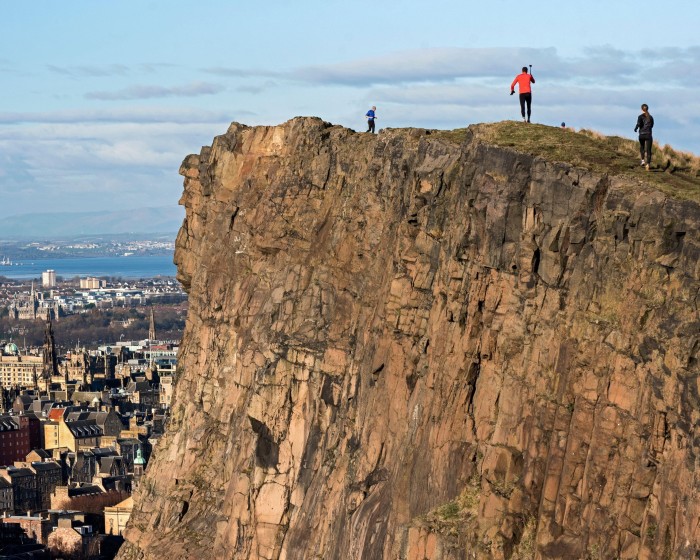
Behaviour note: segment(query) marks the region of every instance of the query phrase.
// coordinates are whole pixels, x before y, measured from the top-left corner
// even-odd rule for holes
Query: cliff
[[[698,178],[666,164],[667,172],[646,173],[606,140],[558,129],[514,123],[475,126],[461,131],[385,130],[375,137],[309,118],[296,118],[280,126],[251,128],[237,124],[183,163],[185,220],[177,240],[176,263],[190,299],[171,423],[139,488],[121,559],[363,559],[450,560],[480,558],[697,558],[700,552],[699,315]]]

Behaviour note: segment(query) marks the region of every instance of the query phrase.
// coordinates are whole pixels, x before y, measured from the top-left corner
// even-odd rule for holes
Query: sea
[[[161,277],[165,276],[174,277],[177,272],[172,255],[137,256],[135,255],[123,256],[70,258],[41,259],[22,261],[13,261],[11,265],[0,265],[0,275],[10,279],[41,279],[42,272],[49,270],[54,270],[58,276],[68,279],[75,277],[120,277],[126,279],[135,279]]]

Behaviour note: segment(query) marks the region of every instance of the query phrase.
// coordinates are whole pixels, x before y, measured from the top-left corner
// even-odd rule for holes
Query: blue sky
[[[700,153],[700,40],[697,33],[700,3],[683,1],[588,0],[585,4],[560,1],[363,1],[246,2],[230,1],[36,0],[6,3],[0,46],[0,69],[4,83],[0,93],[0,217],[31,212],[123,209],[176,204],[182,189],[177,167],[187,154],[197,152],[234,121],[250,124],[276,124],[298,115],[312,115],[359,130],[365,129],[364,113],[370,105],[377,105],[378,126],[452,128],[480,122],[519,118],[518,98],[508,96],[510,82],[523,64],[533,64],[533,122],[569,125],[632,138],[640,103],[647,102],[656,120],[655,138],[680,149]]]

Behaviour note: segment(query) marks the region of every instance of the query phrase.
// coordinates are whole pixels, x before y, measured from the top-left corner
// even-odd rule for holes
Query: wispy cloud
[[[563,56],[554,48],[430,48],[396,52],[331,64],[303,66],[284,71],[227,67],[209,67],[201,71],[225,77],[244,79],[271,77],[301,84],[350,86],[360,88],[372,86],[454,82],[467,79],[481,81],[509,79],[523,64],[534,64],[533,72],[551,81],[570,82],[607,86],[627,86],[654,79],[672,80],[674,84],[689,87],[698,85],[700,74],[689,70],[700,66],[700,47],[647,49],[629,52],[608,45],[586,48],[577,56]]]
[[[205,73],[226,77],[243,78],[248,78],[252,77],[256,78],[261,77],[283,77],[288,73],[261,69],[247,69],[217,66],[218,67],[207,67],[200,70]]]
[[[432,48],[400,52],[336,64],[301,67],[289,73],[289,77],[306,82],[325,84],[352,85],[362,87],[374,84],[379,84],[453,81],[460,78],[487,78],[512,74],[514,68],[530,61],[537,61],[539,65],[550,67],[556,66],[560,61],[554,48],[540,49],[521,48],[517,49],[496,48],[488,49],[446,48]]]
[[[106,109],[94,110],[66,110],[50,112],[0,112],[0,124],[8,125],[26,123],[67,123],[71,124],[82,123],[179,123],[185,124],[200,123],[226,123],[230,121],[232,114],[238,118],[255,116],[255,112],[243,109],[233,110],[206,110],[189,107],[160,108],[156,107],[111,107]]]
[[[641,51],[641,55],[654,78],[662,83],[695,87],[700,86],[700,74],[697,70],[700,66],[700,46],[687,49],[670,49],[648,50]]]
[[[62,66],[50,64],[45,67],[50,71],[55,74],[73,78],[88,78],[121,77],[139,74],[155,74],[165,70],[176,68],[178,65],[171,63],[151,62],[153,63],[141,63],[131,66],[117,63],[97,65],[70,65]],[[0,59],[0,66],[2,63],[2,59]]]
[[[226,89],[225,85],[203,82],[197,82],[189,84],[169,87],[160,86],[140,85],[133,86],[117,91],[99,91],[86,93],[84,97],[88,99],[108,101],[119,100],[149,99],[160,98],[185,97],[196,97],[206,95],[214,95],[220,93]]]
[[[159,62],[155,63],[142,63],[137,65],[137,69],[141,72],[148,74],[154,74],[159,72],[163,70],[168,70],[178,68],[178,65],[173,63],[162,63]]]
[[[267,81],[261,84],[257,84],[241,85],[236,87],[235,90],[243,93],[258,94],[262,92],[273,88],[277,86],[277,82],[271,80],[267,80]]]
[[[465,77],[480,78],[510,74],[513,69],[513,60],[517,60],[516,67],[524,61],[537,59],[542,63],[559,60],[555,49],[508,48],[475,49],[463,48],[433,48],[404,51],[332,64],[303,66],[286,71],[271,71],[264,69],[247,69],[231,67],[204,67],[203,72],[231,78],[251,78],[270,77],[305,83],[364,87],[375,84],[439,81],[450,81]]]
[[[145,200],[175,206],[180,195],[182,182],[176,171],[186,154],[199,152],[201,146],[209,144],[214,135],[224,132],[231,119],[230,115],[219,122],[129,122],[47,122],[0,126],[0,193],[8,194],[0,208],[0,216],[18,213],[29,208],[38,211],[61,209],[106,209],[118,205],[122,207],[140,207]]]
[[[74,78],[95,77],[101,77],[124,76],[128,74],[131,70],[126,65],[118,64],[109,64],[105,65],[91,65],[65,66],[47,65],[48,70],[54,73]]]

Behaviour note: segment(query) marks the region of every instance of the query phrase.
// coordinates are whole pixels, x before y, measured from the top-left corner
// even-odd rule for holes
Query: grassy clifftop
[[[470,130],[478,139],[487,143],[510,148],[554,161],[558,161],[612,175],[624,175],[652,185],[670,196],[693,200],[700,203],[700,158],[688,153],[677,151],[667,145],[662,148],[655,144],[652,160],[652,169],[648,172],[639,165],[639,149],[636,141],[614,136],[605,136],[593,131],[585,130],[577,131],[555,127],[511,121],[473,125],[466,129],[437,133],[442,137],[458,142],[462,141]]]

